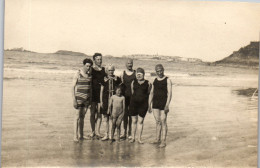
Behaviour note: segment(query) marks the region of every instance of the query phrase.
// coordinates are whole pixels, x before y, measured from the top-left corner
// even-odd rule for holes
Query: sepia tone
[[[1,159],[2,167],[129,167],[253,167],[257,167],[258,88],[260,7],[259,3],[230,2],[170,1],[114,1],[110,3],[100,0],[94,2],[79,0],[74,1],[62,0],[39,0],[33,1],[16,0],[6,1],[5,10],[5,38],[2,125],[2,144]],[[82,65],[82,61],[86,58],[92,59],[95,52],[103,53],[103,66],[110,64],[115,65],[115,75],[119,76],[125,68],[126,59],[133,58],[133,68],[142,67],[145,71],[145,78],[152,83],[156,76],[155,67],[159,63],[164,66],[165,74],[172,82],[172,96],[167,120],[168,130],[165,148],[160,148],[155,144],[150,143],[155,139],[156,123],[153,114],[147,113],[145,118],[142,139],[145,144],[131,143],[127,140],[112,144],[108,141],[102,141],[96,138],[73,142],[73,123],[75,110],[73,104],[71,92],[73,76]],[[90,108],[85,115],[84,135],[91,135],[90,118]],[[106,132],[102,121],[101,133]]]

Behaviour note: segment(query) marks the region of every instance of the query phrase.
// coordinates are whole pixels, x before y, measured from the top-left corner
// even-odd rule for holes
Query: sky
[[[260,33],[260,3],[236,2],[183,1],[163,0],[114,0],[112,1],[102,0],[9,0],[5,2],[5,6],[4,48],[9,49],[19,47],[29,50],[44,53],[52,53],[58,50],[67,50],[85,53],[92,56],[95,52],[100,52],[104,55],[123,56],[121,55],[142,54],[176,56],[195,58],[199,58],[205,61],[216,61],[228,56],[240,48],[247,45],[252,41],[259,41]]]

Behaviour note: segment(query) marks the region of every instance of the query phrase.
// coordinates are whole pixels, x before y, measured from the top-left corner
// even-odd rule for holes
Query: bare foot
[[[128,141],[131,143],[134,143],[135,141],[136,140],[132,139]]]
[[[166,143],[164,142],[162,142],[159,146],[159,148],[162,148],[166,147]]]
[[[152,144],[158,144],[162,141],[158,140],[155,140],[150,143]]]
[[[140,144],[144,144],[144,142],[139,139],[138,142]]]
[[[96,136],[99,140],[99,138],[103,138],[104,137],[99,134],[96,134]]]
[[[107,135],[105,136],[100,140],[104,141],[107,141],[109,139]]]
[[[73,141],[75,142],[79,142],[78,138],[74,138]]]
[[[84,136],[79,138],[81,140],[90,140],[92,138]]]
[[[111,139],[110,142],[111,145],[115,140],[116,139]]]
[[[126,134],[122,135],[121,134],[120,139],[124,139],[125,140],[126,139],[126,135],[124,135]]]
[[[89,136],[90,138],[94,138],[95,137],[95,133],[93,131]]]
[[[132,136],[128,136],[128,139],[131,140],[132,138]]]

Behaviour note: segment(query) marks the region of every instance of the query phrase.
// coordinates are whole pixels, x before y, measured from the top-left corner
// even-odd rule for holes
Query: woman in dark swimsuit
[[[138,142],[142,144],[141,137],[143,129],[143,125],[144,119],[148,109],[148,102],[151,85],[150,85],[149,81],[144,79],[145,72],[144,71],[142,68],[137,68],[136,73],[136,78],[132,83],[131,85],[132,95],[130,102],[129,112],[132,117],[132,125],[133,137],[129,142],[133,143],[135,140],[135,136],[137,128],[137,120],[138,122],[138,130],[139,128]]]
[[[156,139],[153,143],[161,143],[158,147],[164,147],[166,146],[167,126],[167,122],[166,124],[167,118],[167,114],[169,111],[169,105],[171,100],[172,94],[172,84],[170,79],[164,75],[164,70],[163,65],[159,64],[155,66],[155,69],[157,77],[154,81],[152,85],[152,87],[149,99],[149,112],[151,112],[151,103],[152,105],[152,109],[156,122]],[[162,136],[162,143],[161,141],[161,134]]]

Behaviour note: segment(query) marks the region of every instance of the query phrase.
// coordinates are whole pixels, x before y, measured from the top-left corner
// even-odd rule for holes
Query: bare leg
[[[109,116],[108,124],[110,125],[108,125],[109,135],[108,133],[110,140],[111,138],[112,132],[113,118],[112,116]]]
[[[168,129],[167,126],[167,121],[166,123],[167,119],[167,113],[164,112],[164,110],[161,110],[161,114],[162,128],[162,141],[159,147],[165,147],[166,146],[166,142],[167,130]]]
[[[111,137],[111,144],[113,142],[115,129],[116,129],[116,119],[113,118],[112,122],[112,126]]]
[[[122,136],[120,137],[123,138],[125,139],[127,134],[128,118],[128,113],[126,112],[125,111],[123,124],[124,128],[124,132]],[[126,109],[124,110],[127,110],[127,106]]]
[[[117,127],[117,142],[120,142],[120,129],[121,128]]]
[[[132,120],[131,116],[128,116],[128,120],[129,118],[128,123],[128,129],[129,127],[128,133],[128,137],[131,137],[132,133]]]
[[[137,127],[137,118],[138,120],[137,116],[132,116],[132,125],[133,137],[129,142],[133,143],[135,140],[136,131]]]
[[[143,118],[139,116],[138,117],[138,131],[139,129],[138,142],[141,144],[143,144],[142,140],[141,142],[141,137],[143,129],[143,124],[144,118]]]
[[[153,109],[153,112],[156,123],[156,137],[155,141],[151,142],[154,143],[159,143],[161,138],[161,123],[160,110],[158,109]]]
[[[100,104],[99,102],[97,105],[97,115],[96,124],[96,128],[95,132],[96,130],[96,135],[99,137],[101,137],[100,130],[101,125],[102,121],[102,117],[101,113],[100,109],[101,111]]]
[[[108,125],[109,120],[108,115],[104,115],[103,118],[103,123],[105,127],[105,135],[102,139],[104,142],[104,140],[108,140],[109,132],[109,123]]]
[[[95,118],[96,113],[96,109],[97,103],[96,102],[92,102],[91,107],[90,113],[91,111],[90,116],[90,120],[92,132],[93,133],[89,136],[93,137],[95,133],[95,128],[96,116]]]
[[[80,110],[79,117],[79,138],[82,139],[83,139],[83,137],[84,131],[83,133],[84,125],[84,120],[86,112],[86,109],[85,108],[81,108]]]
[[[79,127],[79,121],[81,108],[75,111],[74,120],[74,137],[73,139],[76,143],[78,141],[78,137]]]

